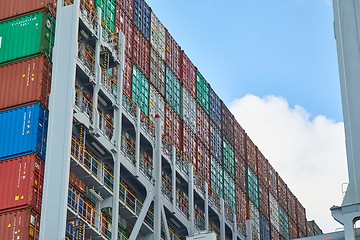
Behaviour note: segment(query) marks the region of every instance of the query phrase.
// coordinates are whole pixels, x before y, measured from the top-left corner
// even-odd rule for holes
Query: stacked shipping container
[[[55,21],[51,13],[53,9],[53,1],[35,1],[30,4],[19,4],[14,1],[1,1],[0,6],[0,36],[1,40],[0,57],[0,147],[0,188],[2,192],[0,199],[0,239],[39,239],[40,219],[44,174],[48,118],[48,105],[51,83],[52,65],[51,61],[55,30]]]

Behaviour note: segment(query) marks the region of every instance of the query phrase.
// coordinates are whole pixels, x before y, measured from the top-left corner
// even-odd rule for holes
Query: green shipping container
[[[223,143],[223,162],[224,170],[225,170],[230,173],[230,174],[234,179],[235,175],[235,157],[234,148],[224,136]]]
[[[249,198],[250,201],[258,208],[259,208],[259,185],[258,178],[252,170],[248,167],[247,168],[247,194]]]
[[[182,103],[181,92],[181,85],[180,81],[176,78],[175,74],[167,67],[166,68],[166,100],[169,104],[172,109],[179,115],[181,115],[181,111],[182,107],[181,108]]]
[[[102,19],[105,21],[107,30],[113,33],[115,29],[116,15],[116,1],[114,0],[96,0],[96,6],[100,7],[101,11]]]
[[[288,215],[286,211],[280,206],[279,207],[279,226],[280,232],[279,230],[281,237],[282,235],[282,239],[286,239],[286,240],[290,239],[289,222]]]
[[[229,175],[230,174],[225,171],[224,172],[224,184],[223,182],[224,188],[224,202],[231,208],[233,212],[236,212],[236,186],[234,178]]]
[[[223,169],[220,163],[212,156],[211,157],[211,186],[212,190],[216,192],[220,197],[223,197]]]
[[[210,100],[209,102],[210,96],[210,86],[209,84],[199,71],[197,71],[197,86],[196,84],[197,90],[197,98],[198,102],[200,105],[209,116],[210,113]]]
[[[14,62],[34,57],[44,53],[51,61],[54,42],[55,26],[55,19],[49,14],[45,12],[39,12],[2,22],[0,24],[0,66]]]
[[[132,89],[132,99],[135,104],[140,107],[141,111],[147,116],[148,116],[149,110],[149,83],[148,81],[138,68],[134,65],[133,68]]]

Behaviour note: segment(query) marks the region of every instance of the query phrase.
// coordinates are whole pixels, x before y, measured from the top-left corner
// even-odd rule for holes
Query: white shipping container
[[[162,122],[162,132],[164,132],[165,111],[165,103],[164,99],[155,88],[151,85],[150,84],[149,103],[149,118],[154,124],[155,118],[155,114],[159,114],[161,116]]]
[[[277,231],[280,231],[279,220],[279,206],[278,202],[275,198],[271,193],[269,193],[270,217],[270,223],[274,226]]]
[[[252,229],[253,239],[260,239],[260,225],[259,210],[250,200],[249,202],[249,206],[250,218],[252,221]]]
[[[166,51],[165,32],[165,28],[161,22],[159,20],[156,15],[152,12],[151,13],[151,25],[150,42],[152,46],[164,61],[166,60]]]
[[[183,119],[185,123],[186,124],[195,132],[196,132],[197,122],[197,118],[196,101],[187,90],[183,87],[182,86],[182,91],[183,107],[182,111],[183,115]]]

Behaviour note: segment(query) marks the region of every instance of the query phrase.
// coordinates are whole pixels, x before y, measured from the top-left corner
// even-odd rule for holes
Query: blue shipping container
[[[40,103],[39,103],[0,112],[0,160],[4,160],[34,153],[37,153],[41,159],[45,160],[48,119],[48,111],[41,107]]]
[[[224,161],[223,160],[222,158],[223,148],[223,144],[221,131],[211,119],[210,122],[210,136],[211,154],[220,162]]]
[[[147,40],[148,41],[150,41],[151,21],[151,9],[147,3],[143,0],[135,0],[134,3],[134,19],[136,27],[137,27]]]
[[[271,240],[270,224],[269,222],[264,215],[260,213],[260,240]]]
[[[222,105],[221,100],[212,88],[210,86],[210,118],[221,130],[222,120]]]

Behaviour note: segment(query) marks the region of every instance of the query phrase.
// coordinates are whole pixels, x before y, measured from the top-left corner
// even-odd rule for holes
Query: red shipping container
[[[0,239],[5,240],[39,240],[40,222],[40,214],[35,211],[30,207],[27,208],[19,209],[15,211],[1,212],[0,215]]]
[[[224,137],[228,140],[230,144],[234,145],[234,122],[235,120],[233,115],[224,103],[222,101],[222,133]]]
[[[268,168],[269,170],[269,190],[272,195],[273,195],[276,199],[278,195],[277,190],[277,177],[278,177],[277,173],[270,163],[269,164]]]
[[[298,230],[295,222],[293,221],[295,220],[289,219],[289,225],[290,239],[297,239],[299,237],[298,234]]]
[[[44,175],[44,162],[40,160],[35,154],[29,155],[4,161],[0,161],[0,187],[2,194],[0,194],[0,211],[7,211],[22,208],[26,206],[32,206],[36,211],[41,212],[42,195]],[[5,238],[0,238],[1,239],[7,239]]]
[[[125,53],[128,57],[132,58],[133,45],[133,41],[134,27],[133,22],[117,4],[116,9],[116,22],[115,31],[116,33],[120,32],[120,31],[124,33],[125,37],[126,45]]]
[[[299,237],[303,237],[307,236],[307,224],[306,213],[305,209],[299,201],[297,199],[296,203],[297,213],[297,225],[299,236]]]
[[[199,175],[209,184],[210,184],[210,170],[211,164],[210,151],[206,145],[205,145],[197,138],[197,157],[196,166],[194,163],[194,166]]]
[[[127,95],[130,100],[132,96],[132,82],[133,66],[132,62],[129,57],[125,56],[124,77],[123,75],[123,92]]]
[[[288,210],[289,221],[290,219],[293,220],[295,223],[296,221],[296,203],[297,199],[293,193],[288,189],[287,194]]]
[[[188,162],[192,162],[195,166],[197,159],[196,153],[197,155],[196,137],[195,133],[191,130],[191,128],[184,123],[183,124],[183,147],[182,152],[184,159],[188,161]]]
[[[274,240],[280,240],[280,234],[275,227],[271,224],[271,239]]]
[[[266,188],[268,188],[269,180],[269,172],[268,167],[269,163],[267,159],[264,156],[258,148],[257,150],[257,154],[258,174],[260,183],[264,184]]]
[[[197,78],[196,73],[197,71],[195,66],[187,56],[184,51],[182,51],[181,56],[182,61],[181,68],[181,74],[180,79],[184,86],[190,93],[195,99],[196,97],[196,90]]]
[[[168,31],[166,28],[166,65],[170,68],[177,78],[181,80],[180,75],[181,77],[180,71],[181,73],[181,49],[180,47]]]
[[[182,121],[180,117],[172,110],[169,104],[166,104],[165,111],[165,116],[166,114],[165,121],[165,135],[168,143],[174,145],[177,150],[181,152],[183,148],[183,130]]]
[[[284,209],[287,213],[288,212],[287,195],[287,190],[288,188],[286,184],[278,174],[277,180],[278,178],[278,185],[277,183],[278,189],[278,199],[279,205],[281,205]]]
[[[257,162],[257,148],[255,144],[253,142],[247,134],[246,137],[246,161],[248,166],[253,170],[256,175],[258,175]]]
[[[235,158],[236,164],[235,168],[236,181],[236,185],[239,186],[242,191],[246,192],[247,185],[246,182],[246,164],[245,159],[240,156],[240,155],[235,153]]]
[[[259,191],[260,205],[260,209],[259,209],[261,213],[265,216],[267,220],[270,220],[270,214],[269,197],[269,193],[268,189],[265,185],[260,182],[259,185]]]
[[[150,76],[150,53],[151,49],[150,48],[150,44],[137,28],[134,28],[133,43],[133,52],[132,59],[134,63],[141,71],[148,80]]]
[[[51,80],[52,64],[44,57],[40,56],[38,57],[23,61],[14,63],[0,67],[0,74],[1,78],[0,85],[0,109],[3,109],[40,101],[45,108],[48,108],[48,103],[51,86]]]
[[[245,191],[244,191],[237,187],[236,190],[236,209],[237,225],[244,231],[242,232],[246,232],[246,225],[247,207],[248,199],[246,195]]]
[[[53,0],[34,0],[30,1],[8,0],[3,0],[1,1],[0,2],[0,17],[1,21],[5,20],[5,19],[32,12],[39,11],[42,9],[49,8],[55,11],[54,2],[57,2]]]
[[[246,155],[246,134],[244,130],[236,120],[234,122],[234,142],[235,152],[239,154],[240,154],[241,157],[245,159]]]
[[[204,143],[207,148],[210,148],[210,119],[206,112],[203,109],[198,103],[196,103],[197,113],[197,137]]]
[[[134,18],[134,1],[132,0],[117,0],[116,2],[116,6],[120,6],[120,7],[130,19],[132,21]]]

